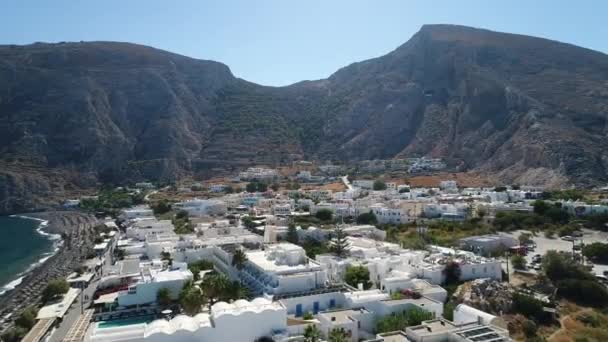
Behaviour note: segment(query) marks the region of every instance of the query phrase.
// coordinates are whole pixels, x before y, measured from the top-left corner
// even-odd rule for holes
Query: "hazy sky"
[[[148,45],[197,58],[215,60],[227,64],[236,76],[264,85],[283,85],[307,79],[325,78],[338,69],[351,63],[385,54],[408,40],[424,23],[451,23],[544,37],[575,44],[608,53],[608,1],[600,0],[503,0],[499,1],[483,0],[408,1],[310,0],[304,1],[272,0],[225,0],[209,1],[199,0],[147,1],[125,0],[3,0],[0,6],[0,44],[27,44],[38,41],[50,42],[104,40],[133,42]]]

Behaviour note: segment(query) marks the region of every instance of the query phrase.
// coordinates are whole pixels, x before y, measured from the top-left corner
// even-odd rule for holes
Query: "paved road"
[[[79,296],[74,302],[63,319],[59,326],[55,329],[47,342],[62,342],[70,329],[76,322],[81,315],[81,299],[88,295],[88,300],[85,301],[83,307],[86,310],[93,298],[94,293],[101,276],[96,275],[90,284],[84,291],[83,296]],[[105,256],[106,262],[102,268],[102,269],[106,266],[111,264],[111,256],[109,250]]]

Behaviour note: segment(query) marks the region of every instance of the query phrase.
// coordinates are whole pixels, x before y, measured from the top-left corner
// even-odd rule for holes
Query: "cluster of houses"
[[[277,341],[304,341],[304,331],[312,324],[325,338],[335,329],[343,330],[350,341],[510,341],[508,332],[492,315],[462,304],[455,309],[453,322],[443,318],[447,292],[442,286],[446,278],[444,270],[449,263],[458,262],[462,281],[481,278],[502,279],[502,268],[499,260],[480,256],[468,251],[432,246],[427,250],[410,250],[386,241],[386,233],[372,225],[344,224],[342,228],[348,250],[344,255],[320,254],[311,259],[301,246],[287,242],[289,216],[309,214],[327,208],[339,216],[373,212],[381,222],[401,223],[426,214],[425,205],[439,205],[435,212],[443,213],[442,204],[458,204],[438,201],[445,196],[464,196],[460,193],[448,193],[439,189],[414,189],[388,184],[385,191],[372,191],[366,182],[353,182],[344,193],[319,190],[295,196],[271,193],[243,193],[177,203],[176,208],[189,212],[194,231],[190,234],[176,234],[172,221],[156,219],[151,209],[144,206],[124,210],[121,215],[123,230],[115,239],[115,248],[122,250],[124,258],[104,268],[94,303],[95,313],[84,341],[255,341],[264,337]],[[168,288],[172,299],[177,300],[182,286],[196,277],[186,265],[199,260],[208,260],[217,271],[248,288],[249,299],[216,303],[193,317],[181,314],[154,319],[160,309],[156,302],[159,289]],[[399,331],[384,333],[376,333],[376,323],[381,317],[414,309],[429,311],[434,318]],[[331,230],[315,227],[295,227],[299,239],[332,240]],[[345,279],[348,267],[363,266],[369,273],[369,282],[348,285]],[[238,269],[232,263],[236,250],[242,250],[247,260]],[[143,316],[111,323],[124,312],[138,312]],[[257,227],[246,227],[244,217],[255,220]],[[486,190],[480,189],[474,196],[487,197]],[[198,275],[204,279],[207,270]]]

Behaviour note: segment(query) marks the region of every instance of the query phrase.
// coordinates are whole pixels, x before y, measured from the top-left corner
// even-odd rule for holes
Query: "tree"
[[[172,301],[171,294],[169,289],[165,287],[161,288],[157,291],[157,303],[162,307],[166,307],[170,305]]]
[[[408,193],[410,192],[410,188],[406,187],[402,187],[404,188],[399,189],[399,193]]]
[[[546,202],[542,200],[536,200],[533,204],[533,209],[534,213],[541,215],[544,215],[545,213],[549,208],[549,204]]]
[[[600,307],[608,304],[608,291],[605,286],[597,281],[594,275],[578,264],[568,255],[563,255],[555,251],[548,251],[542,259],[542,269],[545,274],[557,288],[557,295],[571,300],[580,304]]]
[[[504,186],[497,186],[499,187],[495,187],[494,191],[497,192],[504,192],[508,189]]]
[[[242,285],[239,281],[233,281],[228,287],[222,296],[221,295],[222,300],[227,301],[241,299],[246,298],[249,294],[249,292],[247,288]]]
[[[519,293],[514,293],[512,299],[512,306],[514,313],[520,314],[526,317],[533,318],[537,320],[541,320],[544,313],[543,308],[543,303],[539,300],[531,296]]]
[[[64,279],[54,279],[49,281],[45,289],[42,294],[43,302],[46,302],[56,297],[57,296],[62,295],[68,292],[69,288],[68,282]]]
[[[542,269],[545,274],[552,282],[556,282],[565,279],[595,280],[594,276],[587,271],[582,266],[575,263],[570,256],[566,256],[554,251],[549,251],[542,257]]]
[[[596,263],[600,263],[604,264],[608,263],[608,244],[599,242],[594,242],[583,247],[582,252],[585,257]]]
[[[406,311],[390,314],[380,318],[376,322],[376,329],[377,333],[381,333],[393,331],[404,330],[406,327],[418,325],[423,321],[429,320],[433,318],[433,314],[431,312],[418,308],[413,308]]]
[[[357,224],[373,224],[377,223],[377,219],[375,215],[371,210],[370,212],[359,214],[356,219]]]
[[[204,276],[201,286],[204,295],[208,300],[211,307],[214,303],[225,295],[230,285],[230,282],[226,275],[219,273],[208,275]]]
[[[15,321],[15,324],[18,326],[28,330],[32,328],[35,324],[38,311],[36,307],[32,305],[26,308],[19,316]]]
[[[169,212],[171,209],[171,205],[167,200],[163,199],[151,205],[151,207],[155,215],[160,215]]]
[[[328,341],[331,342],[346,342],[348,341],[348,337],[346,331],[342,328],[337,328],[333,329],[329,332]]]
[[[315,217],[320,220],[323,221],[331,221],[333,217],[333,212],[329,209],[327,209],[323,208],[325,209],[320,209],[316,212]]]
[[[309,324],[305,329],[303,334],[305,342],[317,342],[321,341],[321,333],[319,329],[313,324]]]
[[[359,283],[363,284],[363,288],[366,290],[370,288],[372,284],[370,280],[369,270],[363,266],[348,266],[345,272],[344,279],[346,283],[356,288]]]
[[[535,323],[531,320],[527,319],[522,322],[522,330],[524,334],[527,338],[530,338],[536,336],[537,331],[537,327]]]
[[[177,212],[175,216],[176,219],[188,219],[189,217],[189,213],[185,210],[181,210]]]
[[[275,183],[271,184],[270,188],[274,191],[275,191],[275,192],[279,190],[280,186],[278,185],[280,184]]]
[[[533,242],[532,237],[531,239],[531,234],[527,233],[521,233],[518,237],[518,238],[520,245],[527,245]]]
[[[516,254],[518,255],[513,255],[511,258],[511,262],[513,266],[514,269],[521,269],[521,270],[525,269],[526,265],[526,261],[524,257],[520,255]]]
[[[0,340],[6,342],[18,342],[22,341],[23,337],[27,334],[28,330],[22,327],[17,326],[9,329],[0,336]]]
[[[289,223],[286,239],[287,241],[294,244],[298,244],[299,240],[299,239],[296,227],[292,222],[290,225]]]
[[[347,236],[343,228],[339,225],[337,225],[333,233],[333,236],[331,242],[331,247],[330,247],[334,254],[335,254],[339,257],[345,257],[348,252],[350,245],[347,239]]]
[[[267,184],[260,182],[251,182],[246,185],[246,191],[251,193],[256,192],[266,192],[268,187]]]
[[[205,303],[205,298],[202,293],[200,288],[191,284],[192,283],[187,283],[182,290],[180,294],[180,303],[183,309],[188,315],[193,316],[200,312],[201,312],[201,308]]]
[[[161,260],[165,260],[168,261],[168,265],[172,265],[172,262],[173,260],[170,252],[160,252]]]
[[[387,188],[386,184],[384,181],[380,180],[375,180],[373,184],[373,190],[377,191],[386,190]]]
[[[253,222],[253,220],[250,216],[246,216],[242,218],[241,219],[241,220],[243,224],[247,229],[251,230],[255,228],[256,226],[255,222]]]
[[[449,260],[451,261],[448,261],[444,268],[443,273],[445,279],[445,283],[448,284],[454,284],[459,282],[461,274],[461,269],[459,263],[453,260]]]
[[[246,253],[241,249],[236,249],[233,255],[232,262],[232,266],[236,268],[240,271],[245,265],[248,259]]]

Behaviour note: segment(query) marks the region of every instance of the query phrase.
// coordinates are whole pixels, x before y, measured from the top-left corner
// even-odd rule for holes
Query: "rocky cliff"
[[[217,62],[198,60],[135,44],[103,42],[0,46],[0,212],[12,212],[36,207],[66,189],[92,186],[97,183],[144,179],[170,179],[193,173],[203,173],[218,166],[229,169],[251,164],[278,164],[298,158],[351,160],[419,155],[442,157],[461,170],[477,170],[494,173],[506,182],[558,185],[569,183],[595,184],[607,181],[608,158],[605,154],[608,107],[608,57],[602,53],[549,40],[451,25],[425,26],[406,43],[385,56],[349,65],[324,80],[302,82],[286,87],[264,87],[234,77],[227,66]]]

